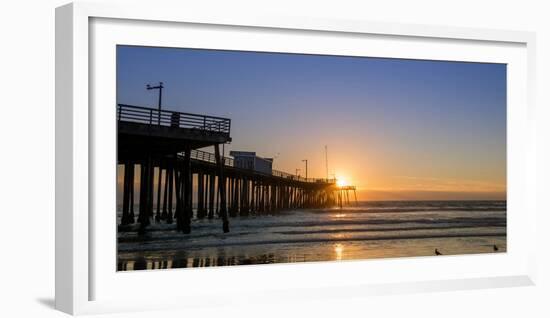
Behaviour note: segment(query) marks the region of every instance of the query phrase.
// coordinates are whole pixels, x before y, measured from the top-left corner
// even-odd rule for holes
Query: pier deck
[[[146,153],[143,149],[147,149],[147,153],[166,155],[183,151],[187,148],[196,149],[214,145],[226,143],[231,141],[230,134],[231,119],[220,117],[153,109],[145,107],[122,104],[117,104],[118,139],[118,156],[122,159],[126,158],[131,159]]]

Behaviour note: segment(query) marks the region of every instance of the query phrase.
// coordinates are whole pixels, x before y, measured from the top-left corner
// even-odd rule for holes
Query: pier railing
[[[171,127],[201,130],[207,132],[220,133],[230,135],[231,120],[227,118],[197,114],[155,109],[147,107],[138,106],[123,104],[117,104],[117,120],[136,123]]]
[[[216,164],[216,161],[215,154],[199,150],[191,150],[191,159],[207,162]],[[224,157],[224,164],[225,166],[234,167],[234,162],[233,158],[228,157]],[[180,157],[184,157],[184,153],[180,153],[179,155]]]
[[[291,180],[302,182],[319,183],[336,183],[336,179],[314,178],[307,178],[299,176],[285,172],[277,170],[272,170],[271,175],[275,177]],[[215,164],[216,162],[215,154],[200,150],[192,150],[190,154],[191,159],[197,160],[201,161]],[[235,166],[234,159],[230,157],[224,157],[224,166],[237,168],[239,168]],[[259,171],[254,171],[255,173],[263,175],[270,175]],[[183,158],[185,154],[181,153],[178,155]]]

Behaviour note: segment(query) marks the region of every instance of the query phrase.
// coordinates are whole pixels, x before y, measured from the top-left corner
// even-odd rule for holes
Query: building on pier
[[[245,151],[231,151],[230,154],[234,159],[234,163],[236,168],[249,169],[257,172],[272,175],[273,158],[264,158],[257,156],[255,152]]]

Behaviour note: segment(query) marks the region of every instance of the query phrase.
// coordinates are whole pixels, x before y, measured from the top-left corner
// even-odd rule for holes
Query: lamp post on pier
[[[308,161],[309,160],[305,159],[301,161],[304,162],[305,162],[305,177],[307,181],[308,175]]]
[[[163,82],[158,82],[160,83],[156,86],[152,86],[148,84],[146,85],[146,89],[149,90],[157,89],[159,90],[158,101],[158,125],[160,125],[161,110],[162,100],[162,96]]]

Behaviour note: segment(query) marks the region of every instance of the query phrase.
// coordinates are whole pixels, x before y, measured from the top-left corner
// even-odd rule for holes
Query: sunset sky
[[[144,85],[164,82],[163,109],[227,117],[231,119],[231,144],[226,146],[226,155],[231,150],[255,151],[260,156],[275,158],[273,167],[293,174],[298,167],[305,174],[303,159],[308,159],[308,177],[326,178],[324,146],[328,146],[329,173],[358,187],[359,200],[506,199],[506,65],[371,58],[160,48],[133,47],[119,46],[117,50],[117,103],[157,107],[157,91],[147,91]]]

